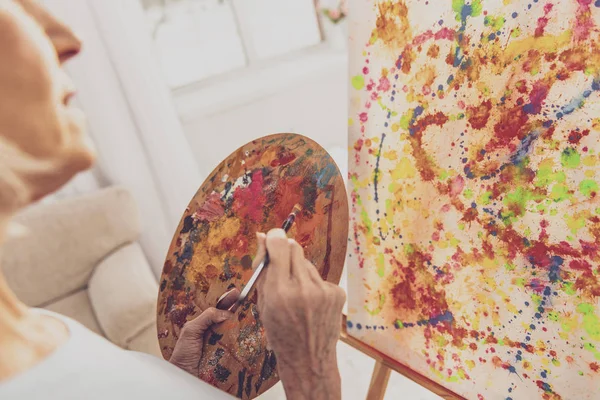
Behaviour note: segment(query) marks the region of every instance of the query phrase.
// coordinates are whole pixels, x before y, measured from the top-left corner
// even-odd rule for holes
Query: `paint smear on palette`
[[[314,141],[298,134],[277,134],[258,139],[245,145],[226,158],[211,174],[198,191],[187,208],[172,241],[162,274],[158,302],[158,335],[162,353],[165,359],[169,359],[183,325],[206,309],[215,306],[219,297],[226,291],[234,287],[241,289],[251,276],[253,259],[256,251],[255,233],[280,227],[296,203],[304,207],[289,233],[304,247],[306,256],[319,270],[323,278],[334,283],[339,282],[345,260],[348,229],[348,204],[344,181],[332,158]],[[212,329],[205,337],[203,357],[200,364],[199,377],[205,381],[240,398],[249,399],[258,396],[278,381],[275,355],[267,349],[264,331],[256,308],[256,291],[251,299],[238,309],[232,319]]]
[[[352,2],[350,124],[351,249],[349,256],[349,333],[467,399],[600,399],[600,314],[598,304],[600,293],[600,212],[599,191],[600,87],[600,0],[539,0],[357,1]]]

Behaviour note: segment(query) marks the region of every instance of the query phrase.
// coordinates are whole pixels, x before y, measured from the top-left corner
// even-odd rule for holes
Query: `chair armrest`
[[[99,324],[108,339],[120,346],[126,348],[133,339],[150,326],[156,331],[155,327],[158,286],[150,267],[138,243],[133,243],[120,248],[101,262],[96,268],[88,284],[88,294]]]
[[[127,190],[119,187],[112,187],[89,194],[48,204],[39,204],[26,210],[15,218],[16,222],[27,228],[28,232],[24,237],[9,238],[2,248],[0,261],[8,283],[20,299],[30,306],[41,307],[77,290],[84,289],[96,265],[111,252],[127,243],[137,240],[140,231],[137,207],[133,198]]]

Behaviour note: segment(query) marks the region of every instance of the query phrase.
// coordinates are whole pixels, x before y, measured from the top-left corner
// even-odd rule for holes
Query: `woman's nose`
[[[67,27],[61,24],[56,24],[61,26],[52,27],[52,29],[46,29],[46,32],[55,48],[60,62],[63,63],[67,61],[76,55],[81,51],[82,43],[80,39]]]
[[[81,49],[81,41],[70,28],[59,20],[36,1],[32,0],[17,0],[28,14],[39,24],[51,41],[56,51],[60,62],[63,63],[79,53]]]

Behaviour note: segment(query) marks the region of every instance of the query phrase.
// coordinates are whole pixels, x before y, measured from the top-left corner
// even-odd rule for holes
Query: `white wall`
[[[320,70],[298,79],[276,91],[263,97],[204,115],[200,111],[198,117],[184,120],[184,129],[193,152],[198,162],[203,175],[207,176],[219,162],[243,144],[259,137],[274,133],[287,132],[300,133],[313,139],[327,149],[338,148],[331,153],[341,169],[345,171],[345,151],[347,147],[347,91],[346,74],[347,66],[345,57],[339,57],[336,62],[329,63]]]

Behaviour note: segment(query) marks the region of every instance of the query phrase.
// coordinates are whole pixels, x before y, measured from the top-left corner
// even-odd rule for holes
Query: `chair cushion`
[[[44,308],[71,318],[79,322],[92,331],[102,336],[105,336],[98,323],[88,295],[87,290],[81,290],[45,306]]]
[[[122,247],[98,264],[89,282],[88,290],[92,306],[96,315],[100,326],[108,339],[119,346],[126,348],[128,343],[145,329],[151,326],[155,328],[158,285],[143,252],[137,242]]]
[[[152,324],[128,342],[126,348],[130,350],[137,351],[154,355],[158,357],[162,358],[162,356],[159,345],[157,334],[156,324]]]
[[[16,217],[16,222],[28,229],[28,233],[23,237],[9,238],[2,247],[0,262],[9,286],[24,303],[33,307],[42,307],[78,290],[85,288],[95,266],[110,253],[121,246],[136,240],[139,232],[139,220],[136,205],[131,195],[125,189],[113,187],[72,199],[34,206]]]

